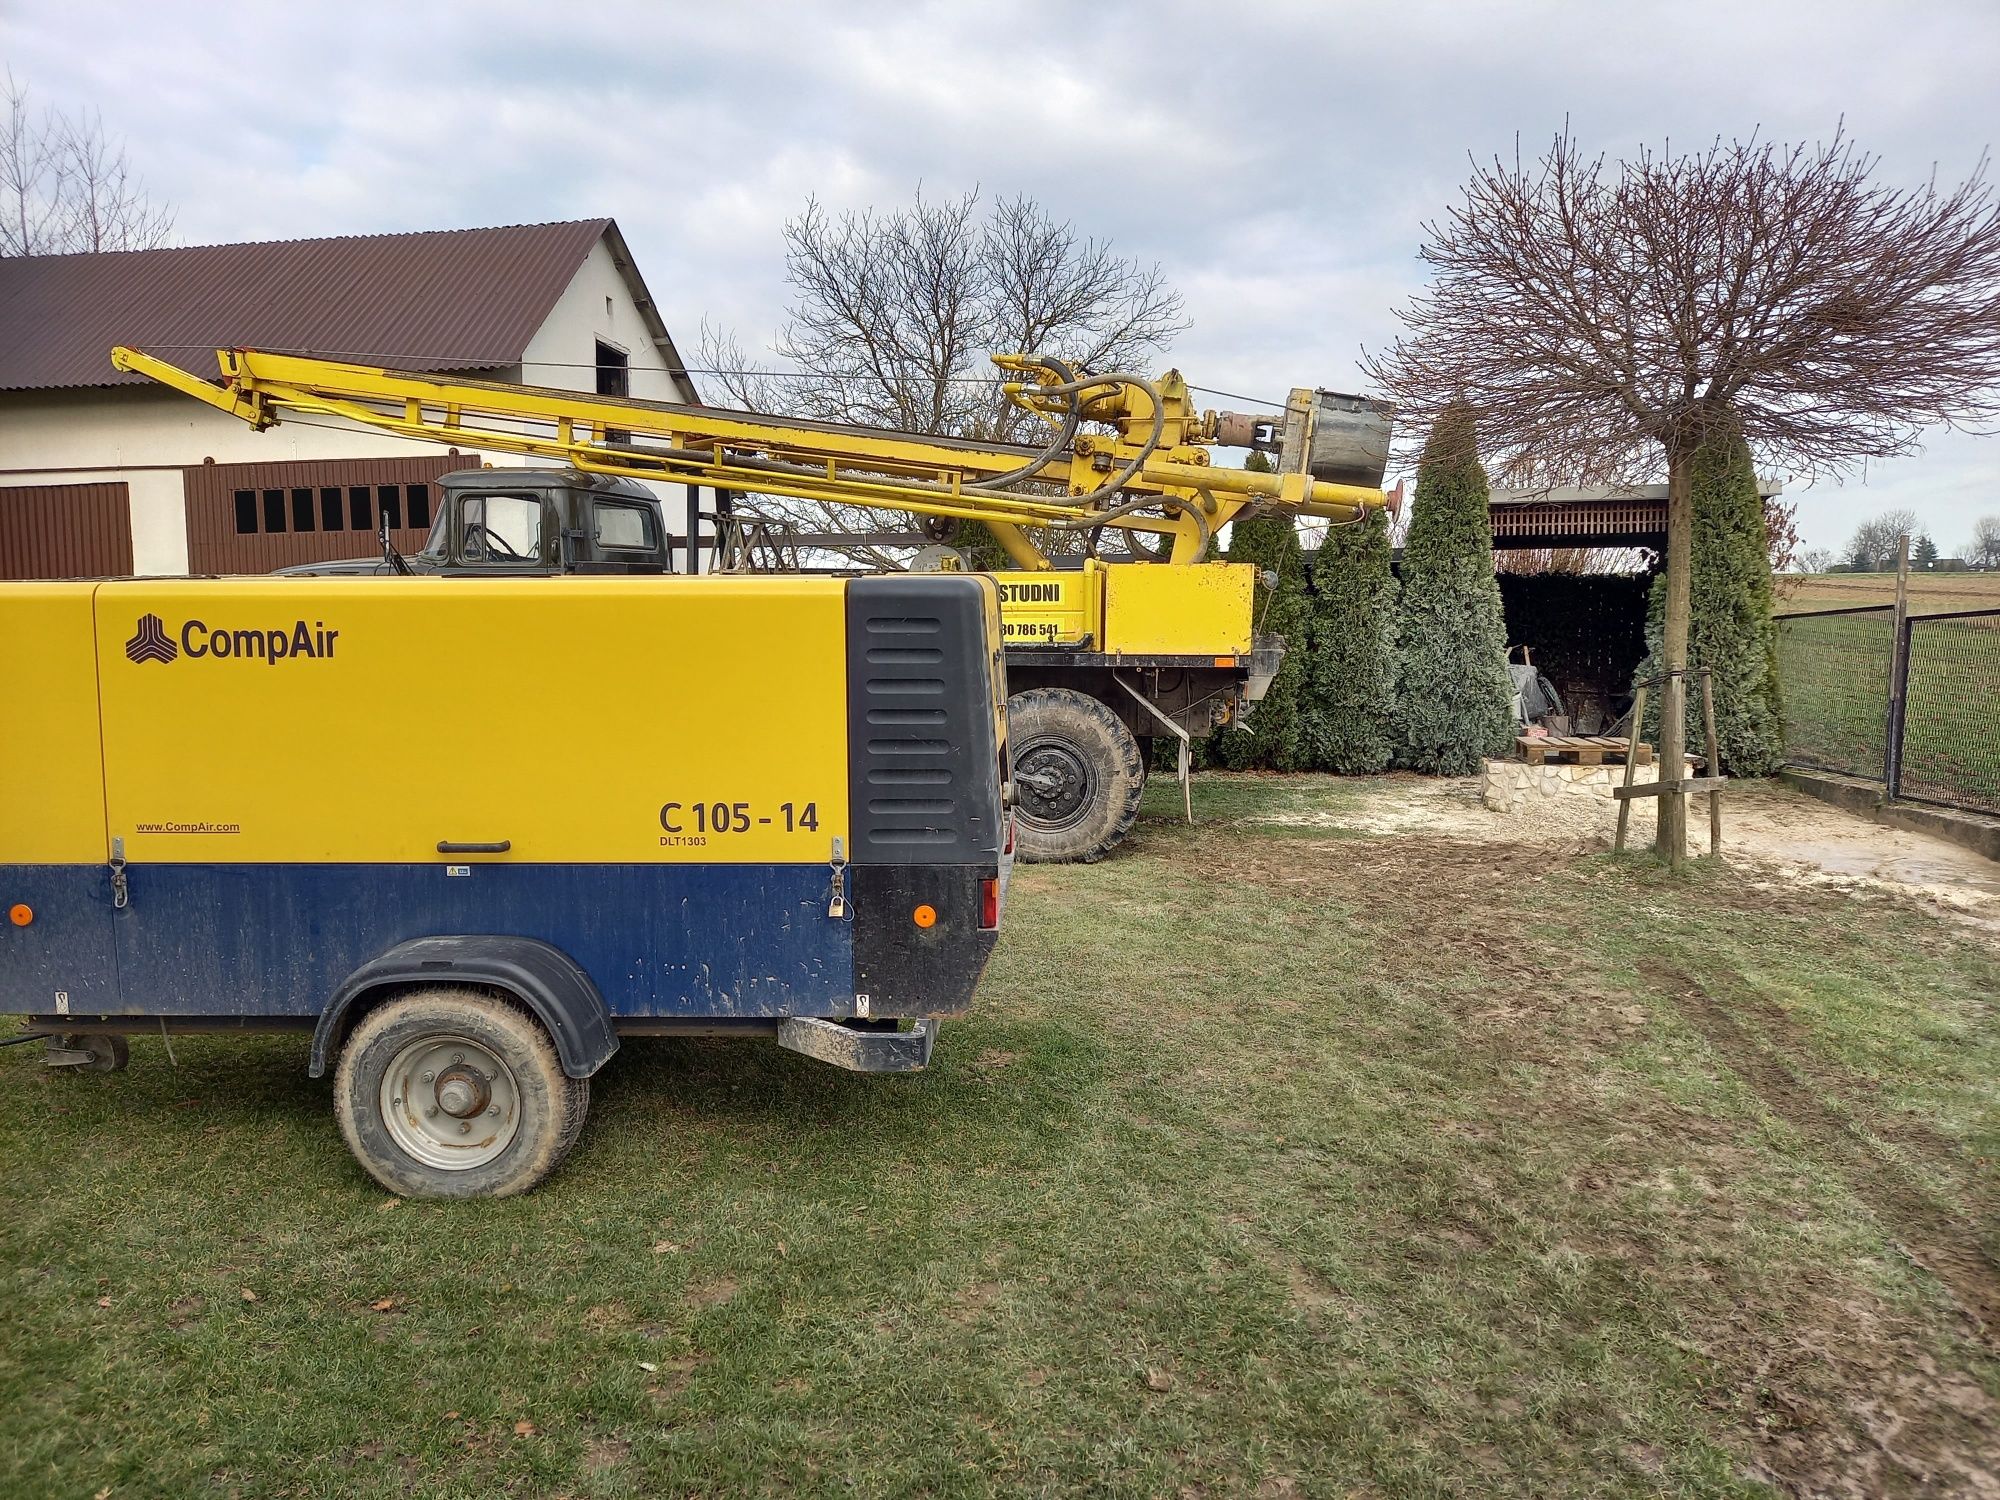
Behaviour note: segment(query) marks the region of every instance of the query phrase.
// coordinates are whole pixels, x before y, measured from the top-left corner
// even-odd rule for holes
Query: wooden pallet
[[[1635,755],[1638,766],[1653,764],[1653,747],[1645,741],[1635,745],[1625,736],[1566,736],[1519,736],[1515,742],[1517,751],[1531,766],[1552,762],[1586,765],[1624,764],[1629,755]]]

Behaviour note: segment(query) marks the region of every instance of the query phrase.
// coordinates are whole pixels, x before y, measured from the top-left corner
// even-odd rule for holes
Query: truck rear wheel
[[[335,1080],[335,1110],[342,1134],[357,1160],[382,1187],[407,1197],[506,1196],[532,1189],[557,1169],[580,1135],[588,1105],[588,1081],[566,1076],[546,1029],[512,1000],[477,989],[439,988],[402,995],[370,1011],[355,1028],[342,1052]]]
[[[1029,862],[1094,862],[1123,840],[1136,818],[1146,770],[1138,744],[1122,720],[1105,704],[1072,689],[1038,688],[1018,693],[1008,700],[1008,731],[1016,813],[1017,854]]]

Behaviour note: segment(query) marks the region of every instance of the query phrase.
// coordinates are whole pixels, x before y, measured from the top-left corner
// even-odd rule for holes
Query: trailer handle
[[[438,854],[503,854],[511,851],[511,840],[504,840],[485,842],[462,842],[442,840],[437,843],[436,847]]]

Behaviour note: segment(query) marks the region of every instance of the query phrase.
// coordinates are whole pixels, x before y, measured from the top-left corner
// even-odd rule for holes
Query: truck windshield
[[[439,507],[426,541],[417,555],[429,559],[443,560],[448,550],[450,503]]]
[[[459,522],[458,548],[460,561],[477,564],[532,565],[541,561],[543,508],[539,497],[520,494],[470,494],[458,498]]]

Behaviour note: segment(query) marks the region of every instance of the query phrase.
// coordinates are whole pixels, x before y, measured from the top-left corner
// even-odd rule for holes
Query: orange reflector
[[[919,928],[928,929],[934,926],[937,920],[937,913],[934,907],[927,904],[920,904],[914,909],[913,920]]]
[[[1233,656],[1215,656],[1213,664],[1217,667],[1234,667],[1237,663],[1237,658]]]
[[[24,903],[16,903],[9,909],[9,919],[14,926],[25,927],[32,922],[34,915],[32,908]]]
[[[980,928],[985,931],[997,930],[999,923],[1000,892],[998,878],[987,878],[981,880],[981,905]]]

